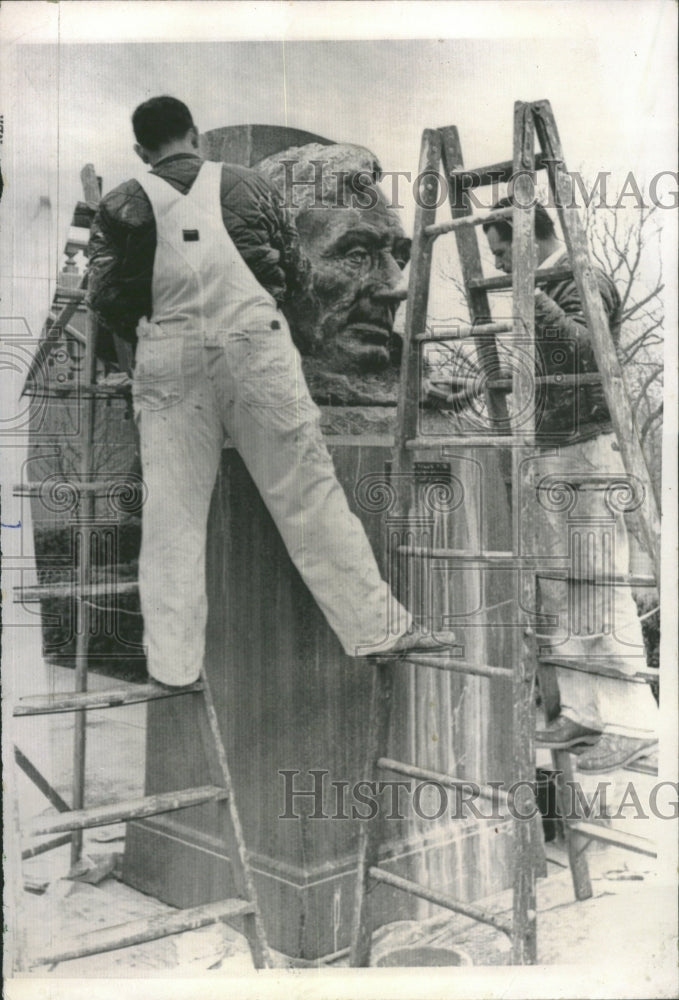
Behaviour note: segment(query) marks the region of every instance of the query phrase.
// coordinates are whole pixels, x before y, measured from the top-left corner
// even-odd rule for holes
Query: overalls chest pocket
[[[145,323],[145,330],[138,329],[139,337],[137,347],[133,383],[133,399],[136,410],[160,410],[178,404],[184,397],[184,338],[180,335],[169,335],[160,333],[160,327]]]

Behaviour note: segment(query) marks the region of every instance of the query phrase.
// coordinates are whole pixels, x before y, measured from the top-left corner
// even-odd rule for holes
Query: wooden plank
[[[484,434],[434,435],[428,437],[416,437],[406,442],[405,448],[409,451],[426,450],[450,448],[490,447],[517,447],[516,440],[510,435],[500,435],[490,433]]]
[[[124,581],[116,583],[112,582],[92,584],[85,586],[75,583],[39,585],[34,585],[14,588],[14,602],[26,602],[39,601],[45,598],[62,598],[78,596],[85,598],[109,595],[118,595],[136,592],[138,585],[136,581]]]
[[[102,384],[88,385],[76,382],[70,385],[59,386],[55,385],[49,386],[37,392],[25,393],[39,399],[72,397],[77,398],[88,396],[106,398],[121,397],[126,398],[132,395],[132,384],[118,385],[110,385]]]
[[[22,851],[21,856],[22,860],[26,860],[54,850],[71,842],[71,834],[65,834]]]
[[[52,786],[37,768],[20,749],[16,744],[14,747],[14,757],[17,764],[26,775],[56,809],[60,812],[66,812],[70,811],[71,807],[59,794]]]
[[[184,695],[202,691],[202,681],[192,685],[174,690],[151,683],[116,689],[33,696],[21,699],[14,708],[13,715],[18,717],[112,708],[164,698]]]
[[[609,677],[633,683],[650,683],[659,681],[659,671],[637,671],[633,674],[629,674],[611,667],[594,663],[590,660],[584,661],[549,655],[540,657],[540,663],[546,665],[572,670],[598,676]]]
[[[535,725],[534,691],[536,666],[534,632],[529,626],[529,615],[536,602],[535,578],[533,573],[519,573],[518,596],[524,628],[510,630],[513,649],[514,674],[512,689],[512,717],[514,781],[531,782],[535,777],[535,758],[533,740]],[[535,871],[538,848],[535,822],[517,817],[514,821],[514,848],[515,852],[513,908],[512,957],[513,964],[533,964],[537,961]],[[521,339],[523,366],[533,376],[535,372],[534,282],[536,255],[534,229],[534,207],[516,209],[513,216],[512,271],[514,336]],[[516,553],[533,552],[535,494],[532,480],[530,458],[533,451],[522,447],[513,450],[513,549]],[[534,199],[534,134],[530,105],[517,101],[514,106],[514,197],[519,205],[532,204]],[[520,417],[515,424],[526,444],[533,443],[535,426],[535,386],[520,378],[517,366],[513,374],[513,391],[515,411]],[[524,784],[528,796],[529,785]]]
[[[417,334],[414,339],[423,343],[465,339],[476,337],[490,337],[498,334],[511,333],[513,329],[513,324],[509,322],[491,323],[480,323],[469,325],[461,325],[445,330],[438,330],[434,333]]]
[[[571,198],[571,179],[567,171],[560,140],[549,101],[540,101],[532,105],[535,126],[543,152],[550,160],[549,178],[580,297],[598,369],[605,376],[604,389],[613,425],[626,470],[641,480],[645,491],[645,502],[640,512],[645,541],[654,566],[656,578],[660,580],[660,518],[658,501],[641,446],[639,432],[630,403],[621,365],[612,340],[595,273],[589,258],[586,235],[577,210]]]
[[[538,568],[535,574],[541,579],[545,579],[582,582],[589,583],[593,585],[612,586],[623,586],[655,588],[657,584],[654,577],[645,575],[625,574],[607,574],[598,578],[574,575],[570,569],[550,568],[546,569]]]
[[[96,930],[65,942],[59,946],[36,957],[30,963],[33,968],[42,965],[51,965],[92,955],[116,950],[241,917],[251,912],[251,905],[248,901],[232,899],[152,917],[107,928]]]
[[[452,170],[449,176],[451,190],[455,191],[457,184],[464,190],[474,189],[478,187],[507,183],[512,177],[514,170],[514,160],[507,160],[495,164],[474,168]],[[546,160],[544,154],[536,153],[532,169],[536,170],[544,169]]]
[[[512,285],[511,275],[502,275],[486,278],[476,278],[470,280],[469,287],[473,289],[484,289],[488,291],[511,289]],[[567,280],[574,275],[571,267],[558,267],[535,271],[535,285],[543,285],[556,281]]]
[[[476,783],[464,778],[458,778],[452,775],[399,761],[392,758],[383,757],[378,759],[377,764],[378,769],[394,771],[407,776],[437,783],[456,789],[473,787],[479,797],[497,801],[507,802],[508,793],[504,790]]]
[[[482,664],[438,654],[434,652],[419,653],[410,652],[400,656],[404,661],[418,666],[453,672],[493,678],[511,679],[513,675],[512,669],[486,664]]]
[[[658,851],[649,839],[602,826],[594,822],[578,821],[571,825],[576,832],[590,839],[617,846],[633,852],[655,858]]]
[[[512,933],[512,926],[491,912],[457,900],[449,895],[391,873],[383,869],[374,866],[370,868],[369,875],[372,880],[391,886],[468,917],[473,920],[489,925],[510,937]]]
[[[478,216],[474,216],[470,215],[457,218],[441,223],[426,226],[424,231],[427,236],[431,238],[441,235],[460,230],[466,227],[480,226],[486,224],[506,219],[512,217],[512,208],[501,209]]]
[[[162,793],[141,798],[84,809],[73,810],[58,817],[37,817],[28,825],[28,836],[49,835],[73,830],[77,831],[179,810],[212,801],[218,801],[227,797],[226,789],[212,785]]]

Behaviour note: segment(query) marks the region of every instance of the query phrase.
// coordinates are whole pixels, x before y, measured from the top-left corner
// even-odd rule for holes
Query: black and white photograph
[[[1,4],[0,194],[2,207],[0,295],[4,992],[8,1000],[355,998],[671,998],[677,996],[677,207],[677,6],[669,0],[241,0],[14,2]]]

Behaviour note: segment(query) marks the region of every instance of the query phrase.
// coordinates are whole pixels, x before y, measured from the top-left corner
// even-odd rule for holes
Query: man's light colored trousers
[[[613,434],[608,433],[579,444],[561,448],[558,455],[543,457],[538,461],[543,488],[538,490],[537,518],[541,554],[568,559],[573,575],[587,576],[599,581],[594,584],[540,580],[541,610],[555,616],[556,621],[551,648],[553,655],[579,658],[582,662],[610,666],[629,674],[646,668],[643,639],[636,605],[629,586],[605,584],[606,577],[629,573],[629,540],[620,501],[626,493],[600,482],[603,476],[610,486],[627,481],[624,466]],[[656,730],[658,708],[649,686],[557,668],[562,714],[583,726],[633,737],[645,737]],[[572,492],[558,488],[550,494],[550,484],[568,483],[571,476],[592,480]]]
[[[351,512],[321,434],[318,409],[310,397],[285,318],[278,312],[271,323],[240,331],[221,330],[210,334],[144,322],[140,325],[133,393],[140,433],[143,476],[148,493],[143,513],[143,532],[139,576],[149,674],[173,686],[189,683],[198,678],[203,662],[206,618],[205,554],[208,510],[226,436],[230,437],[244,461],[275,522],[293,561],[349,656],[406,630],[412,622],[382,579],[360,520]]]

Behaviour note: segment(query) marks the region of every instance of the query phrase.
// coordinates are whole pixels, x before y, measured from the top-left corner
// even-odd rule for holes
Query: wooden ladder
[[[16,779],[13,775],[14,807],[13,882],[18,910],[23,892],[21,861],[71,842],[71,866],[81,859],[83,830],[178,811],[214,801],[219,812],[219,827],[230,860],[235,897],[182,910],[166,915],[93,931],[36,956],[25,953],[25,928],[16,927],[13,965],[16,970],[67,961],[121,948],[221,922],[235,921],[246,937],[256,969],[273,966],[258,905],[241,824],[234,799],[233,786],[212,694],[205,673],[196,684],[176,690],[155,683],[88,692],[88,656],[92,629],[90,598],[137,591],[136,580],[93,582],[90,537],[93,530],[96,497],[107,493],[92,474],[96,399],[129,394],[129,390],[96,385],[96,324],[88,311],[84,363],[80,382],[51,389],[45,373],[51,352],[63,342],[62,335],[85,296],[87,275],[75,289],[59,294],[67,299],[41,343],[24,390],[42,399],[52,395],[78,398],[81,422],[79,475],[61,484],[74,492],[80,542],[76,547],[75,581],[15,588],[15,600],[34,601],[57,596],[70,596],[74,602],[76,624],[75,689],[72,693],[40,695],[19,699],[12,711],[18,717],[74,712],[72,802],[69,806],[18,746],[14,747],[15,762],[57,810],[58,815],[34,820],[23,830],[16,799]],[[85,776],[87,712],[169,697],[188,697],[199,700],[199,733],[212,784],[149,795],[123,802],[85,808]],[[78,208],[92,219],[99,195],[95,170],[90,164],[81,172],[86,202]],[[19,496],[41,495],[41,483],[26,483],[15,487]],[[52,839],[21,849],[23,838],[46,836]]]
[[[420,186],[415,219],[393,463],[402,514],[407,515],[417,450],[437,450],[444,458],[449,448],[492,447],[499,449],[498,458],[512,498],[512,552],[472,552],[432,549],[427,556],[486,566],[518,569],[517,601],[523,627],[507,629],[513,668],[469,663],[445,653],[400,655],[399,659],[414,665],[484,676],[512,685],[512,770],[514,782],[535,783],[535,684],[538,667],[535,626],[538,566],[525,554],[536,552],[533,508],[535,492],[529,461],[535,454],[535,396],[539,385],[568,381],[570,376],[542,376],[526,381],[516,369],[509,380],[501,374],[496,336],[506,334],[519,341],[525,370],[535,372],[534,286],[573,275],[581,297],[604,389],[626,468],[642,482],[648,502],[643,534],[657,570],[659,547],[659,518],[656,502],[578,214],[571,206],[570,184],[550,104],[516,102],[512,160],[465,171],[456,127],[424,130],[418,174]],[[534,964],[537,959],[535,879],[541,860],[541,837],[536,824],[515,818],[513,830],[513,903],[511,920],[386,871],[377,864],[385,826],[382,815],[362,825],[350,957],[352,966],[369,965],[371,949],[368,891],[383,883],[499,929],[511,938],[513,964]],[[423,345],[462,340],[474,343],[485,392],[490,430],[445,436],[420,432],[420,393]],[[388,758],[394,657],[376,656],[366,776],[377,780],[386,769],[453,788],[464,786],[463,779]],[[453,232],[456,240],[472,325],[427,332],[427,314],[433,247],[438,236]],[[534,228],[534,172],[547,168],[572,266],[536,272]],[[569,856],[577,899],[592,895],[582,845],[596,838],[653,854],[640,840],[579,819],[565,824]],[[484,278],[475,227],[493,219],[512,218],[512,276]],[[507,182],[511,179],[517,206],[475,216],[467,192],[472,187]],[[512,288],[512,322],[492,322],[487,292]],[[436,205],[440,203],[438,179],[441,169],[449,183],[450,221],[436,224]],[[557,789],[561,800],[572,773],[570,753],[556,752],[554,765],[563,773]],[[515,412],[523,414],[520,429],[512,426],[507,407],[507,390],[512,392]],[[629,679],[610,667],[589,671]],[[405,545],[400,554],[415,559],[423,554]],[[654,679],[657,674],[642,671],[633,681]],[[536,132],[542,151],[535,153]]]

